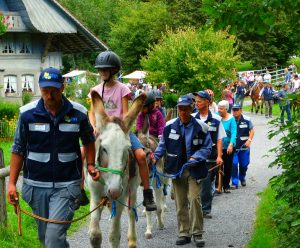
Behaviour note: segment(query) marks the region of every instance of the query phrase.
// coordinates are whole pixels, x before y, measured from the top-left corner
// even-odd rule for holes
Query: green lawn
[[[275,211],[276,207],[281,203],[275,200],[275,194],[269,185],[263,192],[259,194],[260,198],[260,201],[256,211],[256,219],[253,233],[252,238],[249,242],[246,248],[274,248],[278,247],[276,242],[279,238],[278,231],[271,218],[271,217]]]
[[[10,161],[10,152],[12,144],[12,141],[0,141],[0,146],[3,150],[4,154],[4,162],[6,166],[9,165]]]
[[[272,112],[273,116],[278,117],[280,116],[280,109],[278,104],[274,104],[273,107]],[[243,111],[250,112],[251,112],[251,105],[244,105],[243,107]],[[263,111],[263,117],[264,115],[264,109]],[[285,119],[286,117],[286,112],[285,114]],[[260,115],[260,112],[259,113]]]

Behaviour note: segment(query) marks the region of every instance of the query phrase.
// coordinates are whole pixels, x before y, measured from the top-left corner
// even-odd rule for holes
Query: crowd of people
[[[250,148],[254,133],[254,127],[251,119],[242,112],[244,96],[246,92],[243,80],[239,80],[235,92],[226,84],[221,102],[215,103],[213,90],[205,89],[179,97],[177,103],[178,116],[167,121],[163,103],[163,89],[151,88],[142,84],[131,89],[117,80],[115,75],[120,71],[121,63],[119,56],[110,50],[99,54],[95,63],[102,82],[93,88],[102,97],[106,113],[110,116],[116,116],[122,119],[127,114],[131,98],[147,90],[147,98],[136,122],[136,129],[139,133],[147,122],[149,126],[149,133],[160,142],[154,153],[153,162],[165,157],[164,174],[175,175],[172,181],[178,227],[176,245],[184,245],[193,241],[197,247],[203,247],[205,243],[203,236],[204,231],[203,218],[212,218],[211,212],[214,195],[223,193],[228,194],[233,189],[246,186],[246,174],[250,159]],[[16,185],[20,171],[24,171],[22,197],[30,206],[34,213],[42,217],[61,220],[71,220],[78,205],[82,192],[81,184],[83,176],[82,169],[82,157],[86,159],[88,172],[94,181],[99,180],[101,174],[95,167],[95,139],[99,134],[95,131],[96,120],[93,108],[88,112],[82,105],[70,101],[63,96],[64,85],[60,71],[53,68],[46,68],[40,75],[39,82],[42,98],[22,107],[12,149],[10,178],[8,189],[8,199],[11,204],[17,204],[18,196]],[[138,163],[143,189],[143,204],[148,211],[156,211],[156,206],[149,183],[149,173],[143,146],[134,133],[130,132],[131,148]],[[37,219],[39,240],[45,248],[60,247],[69,247],[66,236],[69,225],[49,224]],[[267,102],[271,79],[266,73],[265,79],[250,74],[246,82],[258,82],[262,81],[266,84],[261,93]],[[278,93],[283,100],[291,86],[286,83],[283,90]],[[272,103],[268,102],[268,116],[272,116]],[[292,86],[297,90],[299,86],[298,77],[294,76],[296,82]],[[281,107],[288,113],[287,101]],[[223,168],[223,176],[217,173],[219,168]],[[222,184],[218,185],[217,177],[222,177]],[[79,139],[84,148],[80,149]]]

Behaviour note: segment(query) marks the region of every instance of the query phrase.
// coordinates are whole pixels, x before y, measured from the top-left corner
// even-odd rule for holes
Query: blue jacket
[[[84,145],[94,141],[93,130],[88,120],[87,114],[87,110],[80,104],[69,101],[63,96],[63,107],[55,117],[51,116],[45,108],[44,103],[42,99],[28,104],[20,108],[20,113],[19,122],[12,150],[14,152],[23,155],[24,159],[24,164],[23,168],[24,174],[24,180],[33,181],[50,185],[59,182],[67,182],[80,180],[82,176],[82,165],[79,141],[80,137]]]
[[[207,119],[205,122],[209,127],[208,131],[209,131],[212,141],[213,145],[212,147],[212,151],[209,157],[210,160],[215,160],[217,157],[217,142],[218,138],[219,126],[221,121],[221,117],[215,114],[213,116],[210,110],[208,113]],[[194,116],[196,119],[200,119],[200,115],[199,112]]]
[[[264,101],[272,100],[273,98],[274,89],[271,87],[270,88],[264,87],[263,91],[262,92],[263,97]]]
[[[164,155],[166,154],[165,172],[169,174],[177,174],[181,169],[183,165],[182,163],[183,153],[182,155],[183,148],[183,143],[186,144],[186,152],[187,160],[191,157],[195,158],[198,162],[198,165],[194,167],[190,167],[190,175],[196,179],[206,177],[207,173],[207,168],[205,162],[209,157],[211,152],[212,146],[212,141],[210,135],[208,131],[208,126],[203,122],[191,116],[190,122],[187,126],[185,137],[186,143],[184,143],[183,138],[182,130],[183,126],[179,118],[171,119],[166,125],[163,132],[163,136],[155,152],[155,156],[156,160],[160,159]]]
[[[253,125],[249,117],[245,115],[241,115],[239,121],[236,121],[237,127],[236,147],[237,150],[241,148],[244,143],[248,140],[250,131],[253,127]]]

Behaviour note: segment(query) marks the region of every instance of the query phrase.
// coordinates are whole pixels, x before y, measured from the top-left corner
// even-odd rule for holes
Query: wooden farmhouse
[[[108,47],[85,27],[67,10],[55,0],[0,0],[0,13],[3,17],[2,22],[7,26],[7,32],[0,36],[0,97],[4,97],[11,100],[19,100],[22,96],[22,92],[27,91],[32,92],[33,96],[40,96],[38,84],[39,73],[44,69],[51,66],[62,70],[62,54],[68,53],[91,52],[97,50],[106,50]]]

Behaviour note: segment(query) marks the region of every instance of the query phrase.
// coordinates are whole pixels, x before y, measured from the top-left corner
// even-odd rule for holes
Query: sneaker
[[[238,189],[238,185],[231,185],[230,188],[230,190],[233,190]]]
[[[196,247],[204,247],[205,246],[205,242],[202,237],[202,235],[195,235],[194,237],[194,241],[196,245]]]
[[[176,241],[176,245],[183,245],[187,244],[191,242],[191,238],[190,237],[182,236],[180,238],[179,236],[177,240]]]
[[[210,219],[212,219],[212,217],[211,213],[204,213],[203,211],[203,218]]]
[[[146,211],[156,211],[157,209],[156,205],[154,201],[153,193],[152,189],[146,189],[144,190],[143,191],[143,198],[144,196],[143,204],[146,208]]]
[[[244,188],[246,185],[246,181],[244,179],[242,182],[241,180],[241,184]]]

